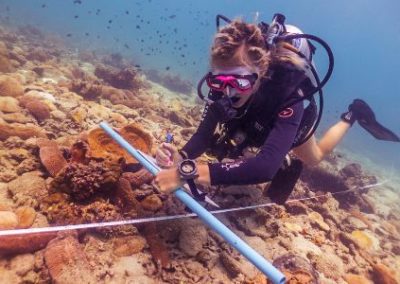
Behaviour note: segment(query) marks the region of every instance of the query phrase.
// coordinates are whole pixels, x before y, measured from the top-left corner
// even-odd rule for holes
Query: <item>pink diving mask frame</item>
[[[228,74],[221,74],[213,75],[210,71],[206,77],[206,82],[208,86],[213,90],[218,91],[223,91],[228,85],[236,89],[238,93],[242,93],[246,92],[251,89],[254,85],[258,77],[256,73],[246,75]]]

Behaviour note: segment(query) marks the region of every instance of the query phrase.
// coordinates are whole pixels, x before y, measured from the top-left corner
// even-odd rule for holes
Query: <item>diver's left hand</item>
[[[176,167],[173,167],[173,168],[161,170],[156,176],[154,180],[154,183],[159,191],[162,193],[166,193],[168,194],[174,191],[183,185],[184,183],[181,179],[179,175],[178,171]]]

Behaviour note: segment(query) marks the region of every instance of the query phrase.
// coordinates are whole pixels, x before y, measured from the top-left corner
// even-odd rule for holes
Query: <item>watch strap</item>
[[[199,192],[195,183],[193,179],[191,179],[186,180],[186,181],[189,186],[191,192],[195,199],[200,201],[204,201],[205,199],[206,193],[199,193]]]

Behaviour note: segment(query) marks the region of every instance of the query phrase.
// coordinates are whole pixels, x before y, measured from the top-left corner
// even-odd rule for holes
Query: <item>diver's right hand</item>
[[[163,142],[158,148],[156,152],[156,161],[159,166],[165,168],[169,168],[178,163],[180,158],[180,156],[177,149],[173,144]]]

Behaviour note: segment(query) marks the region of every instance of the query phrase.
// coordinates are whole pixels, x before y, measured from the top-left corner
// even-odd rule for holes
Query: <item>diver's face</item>
[[[252,84],[245,90],[239,90],[228,83],[222,92],[231,99],[233,103],[233,107],[238,108],[244,105],[250,99],[251,95],[255,92],[258,81],[256,82],[249,82]],[[222,75],[233,75],[231,76],[240,75],[251,75],[256,73],[249,68],[245,66],[237,66],[239,67],[219,68],[214,68],[211,73],[214,75],[224,74]]]

